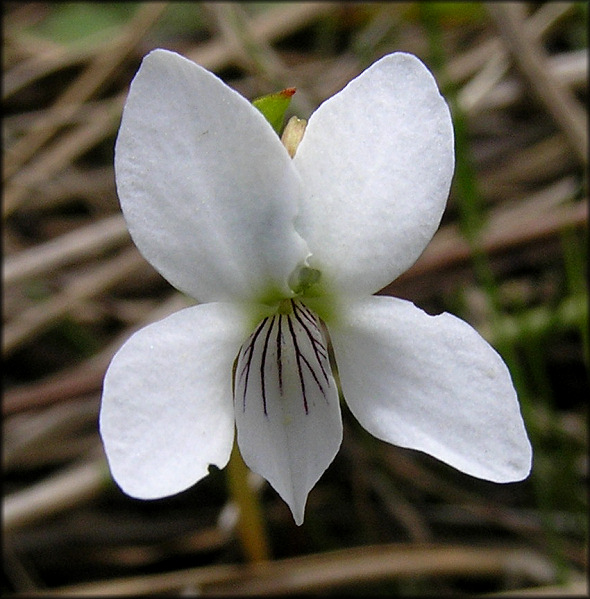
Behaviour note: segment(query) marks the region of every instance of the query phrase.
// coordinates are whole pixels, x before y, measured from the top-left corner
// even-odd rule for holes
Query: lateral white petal
[[[529,474],[531,466],[531,450],[509,371],[497,352],[467,323],[447,313],[431,317],[408,301],[387,297],[374,297],[350,303],[343,313],[341,324],[329,327],[344,397],[352,412],[363,426],[376,437],[400,446],[423,451],[470,475],[496,482],[520,481]]]
[[[211,303],[182,310],[135,333],[122,347],[114,357],[105,376],[100,418],[100,430],[112,475],[121,488],[129,495],[143,499],[159,498],[183,491],[207,475],[210,463],[222,468],[228,463],[234,435],[234,419],[232,397],[232,366],[240,346],[247,334],[242,310],[232,305]]]
[[[325,340],[313,313],[298,302],[293,302],[293,312],[289,314],[277,314],[262,321],[241,349],[236,368],[235,399],[235,412],[239,447],[246,464],[270,483],[289,506],[298,525],[302,523],[308,493],[332,461],[340,446],[342,438],[342,427],[338,393],[329,363]]]
[[[361,295],[374,293],[410,267],[422,252],[437,229],[446,204],[454,168],[454,147],[451,115],[431,73],[415,56],[396,52],[380,59],[333,97],[327,100],[312,114],[294,159],[305,186],[303,205],[297,220],[297,229],[305,239],[313,255],[309,265],[323,271],[326,282],[337,290]]]
[[[122,209],[134,241],[147,260],[177,288],[203,302],[258,298],[262,290],[290,292],[286,282],[290,274],[308,254],[305,244],[293,227],[300,191],[299,179],[291,160],[276,134],[257,109],[210,72],[176,53],[158,49],[146,56],[130,87],[115,148],[116,183]]]

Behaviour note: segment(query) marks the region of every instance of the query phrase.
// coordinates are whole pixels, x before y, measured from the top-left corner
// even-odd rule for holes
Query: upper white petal
[[[266,478],[289,506],[298,525],[303,522],[306,499],[311,489],[332,461],[340,446],[342,438],[342,422],[337,388],[331,372],[325,340],[314,315],[301,304],[296,302],[292,315],[277,314],[262,321],[241,349],[236,368],[235,411],[239,447],[245,462],[251,469]]]
[[[131,235],[142,253],[174,286],[201,301],[259,298],[261,291],[271,288],[288,294],[287,280],[293,270],[309,253],[293,227],[300,191],[298,176],[286,151],[276,134],[257,109],[213,74],[180,55],[164,50],[155,50],[146,56],[131,85],[116,144],[115,159],[117,190]]]
[[[135,333],[122,347],[114,357],[105,376],[100,418],[100,430],[112,475],[121,488],[129,495],[144,499],[159,498],[177,493],[189,487],[207,475],[210,463],[222,468],[227,464],[233,443],[234,423],[232,392],[232,366],[242,341],[247,334],[242,310],[232,305],[211,303],[182,310]]]
[[[354,415],[370,433],[393,444],[426,452],[468,474],[495,482],[509,482],[523,479],[529,474],[531,466],[531,450],[509,371],[496,351],[467,323],[447,313],[431,317],[408,301],[386,297],[374,297],[349,304],[343,312],[340,325],[329,327],[344,397]]]
[[[327,100],[312,114],[294,159],[305,186],[304,200],[297,222],[298,230],[306,240],[313,255],[309,264],[322,271],[327,283],[345,293],[371,294],[383,287],[412,265],[425,248],[438,226],[446,204],[454,167],[454,146],[452,122],[448,106],[440,94],[433,76],[416,57],[403,53],[395,53],[380,59],[333,97]]]

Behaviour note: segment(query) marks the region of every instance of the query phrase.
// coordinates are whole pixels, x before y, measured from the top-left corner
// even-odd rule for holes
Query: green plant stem
[[[588,293],[588,285],[586,276],[588,259],[587,252],[587,245],[582,238],[578,238],[574,230],[567,228],[562,233],[562,243],[564,264],[569,292],[573,296],[584,298],[584,304],[587,309]],[[586,310],[579,315],[578,324],[583,345],[584,350],[583,354],[587,369],[590,366],[590,343],[588,327],[588,310]]]
[[[262,510],[257,493],[252,487],[248,480],[249,471],[242,458],[235,442],[227,469],[227,475],[229,491],[232,498],[239,510],[238,523],[238,533],[245,557],[250,564],[270,560],[270,553],[268,539]]]

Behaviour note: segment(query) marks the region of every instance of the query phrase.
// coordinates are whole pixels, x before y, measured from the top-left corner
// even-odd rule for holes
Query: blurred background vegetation
[[[3,592],[10,594],[259,594],[468,595],[540,589],[563,595],[586,594],[588,329],[587,288],[587,3],[355,2],[168,2],[3,2],[3,278],[4,421]],[[511,369],[534,450],[533,474],[523,483],[498,485],[470,478],[424,455],[377,442],[346,411],[343,448],[310,495],[304,525],[296,528],[286,505],[266,484],[259,486],[272,560],[252,565],[236,531],[237,512],[219,470],[182,495],[147,503],[124,496],[109,477],[96,427],[102,378],[111,355],[133,331],[186,305],[188,300],[169,286],[138,253],[129,238],[118,206],[113,177],[113,146],[128,86],[143,56],[156,46],[175,50],[216,73],[250,99],[288,87],[297,87],[290,112],[304,118],[376,59],[397,49],[414,53],[432,69],[452,108],[457,139],[457,168],[449,203],[439,232],[413,268],[381,292],[410,299],[431,313],[450,311],[472,324],[500,351]]]

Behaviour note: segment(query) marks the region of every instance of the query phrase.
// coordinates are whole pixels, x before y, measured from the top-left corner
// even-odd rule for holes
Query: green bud
[[[275,131],[279,134],[283,126],[286,110],[288,109],[291,99],[295,92],[295,88],[287,88],[279,92],[267,95],[254,100],[252,103],[265,117]]]

